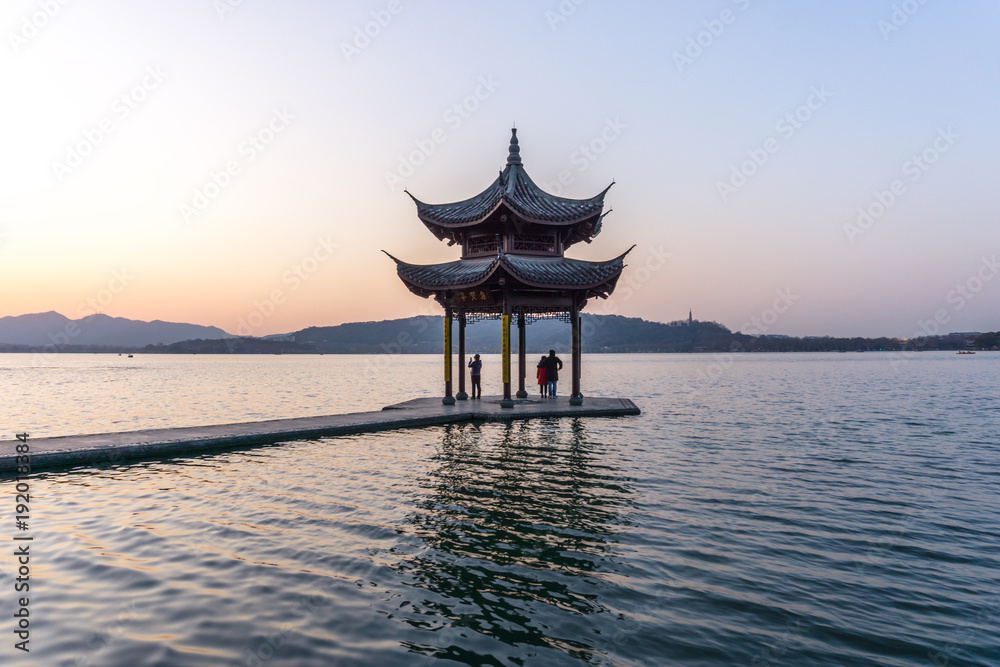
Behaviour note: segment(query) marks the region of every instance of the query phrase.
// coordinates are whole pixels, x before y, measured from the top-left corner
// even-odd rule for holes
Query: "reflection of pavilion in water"
[[[578,641],[549,636],[560,612],[589,615],[609,612],[595,593],[594,580],[617,569],[616,533],[626,524],[632,493],[627,480],[617,475],[586,435],[581,421],[550,423],[514,423],[485,427],[505,429],[500,444],[486,444],[487,434],[474,424],[447,427],[436,460],[440,465],[420,484],[427,492],[415,502],[417,510],[402,529],[432,548],[400,559],[394,566],[416,587],[437,594],[412,606],[407,622],[422,628],[437,622],[467,628],[513,645],[548,646],[582,657],[595,651]],[[413,645],[411,651],[439,654],[441,649]],[[539,438],[539,429],[552,429]]]

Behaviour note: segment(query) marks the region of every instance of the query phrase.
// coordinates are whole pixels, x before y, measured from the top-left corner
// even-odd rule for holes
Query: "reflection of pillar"
[[[458,313],[459,348],[458,352],[459,356],[459,377],[458,392],[456,395],[456,400],[468,400],[468,395],[465,390],[465,372],[466,368],[465,353],[465,339],[466,317],[464,312]]]
[[[527,394],[525,386],[526,368],[526,350],[525,317],[522,311],[518,316],[517,322],[518,326],[518,350],[519,354],[518,361],[519,383],[519,388],[516,395],[519,399],[527,398]]]
[[[570,400],[570,405],[582,405],[583,399],[580,389],[582,352],[581,347],[581,324],[579,307],[579,303],[574,299],[571,312],[572,360],[572,389]]]
[[[510,316],[511,312],[510,295],[505,287],[503,295],[502,336],[502,365],[503,397],[500,403],[502,408],[510,408],[514,407],[514,402],[511,397],[511,387],[510,378],[511,374],[510,353]]]
[[[444,368],[445,390],[445,396],[442,400],[443,404],[450,405],[455,404],[455,399],[452,395],[452,311],[450,307],[446,307],[444,321]]]

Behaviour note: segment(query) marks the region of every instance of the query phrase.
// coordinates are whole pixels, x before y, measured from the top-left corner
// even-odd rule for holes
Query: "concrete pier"
[[[640,414],[640,410],[631,400],[622,398],[585,398],[583,405],[570,405],[569,397],[516,399],[514,408],[501,408],[499,396],[487,396],[482,399],[459,401],[452,405],[442,405],[440,397],[416,399],[385,407],[381,411],[231,424],[29,439],[32,472],[48,468],[115,463],[129,460],[189,454],[221,449],[294,440],[428,426],[471,421],[506,421],[524,419],[562,417],[614,417]],[[0,440],[0,472],[16,471],[16,440]]]

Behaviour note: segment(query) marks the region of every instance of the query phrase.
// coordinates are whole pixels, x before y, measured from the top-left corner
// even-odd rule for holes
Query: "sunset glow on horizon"
[[[279,3],[229,0],[44,2],[12,0],[1,9],[0,88],[5,92],[3,158],[0,164],[0,317],[53,310],[74,319],[99,309],[110,316],[212,325],[234,333],[253,316],[252,335],[441,312],[437,305],[408,293],[382,249],[413,264],[451,261],[460,255],[426,230],[404,188],[425,202],[460,201],[484,190],[504,166],[511,126],[516,123],[525,169],[540,187],[560,196],[586,199],[611,184],[602,235],[567,252],[578,259],[608,260],[637,243],[615,296],[586,309],[667,322],[693,315],[740,331],[781,299],[785,307],[765,334],[911,337],[943,310],[945,331],[1000,330],[997,165],[1000,56],[1000,5],[982,0],[956,5],[857,0],[823,5],[727,0],[694,3],[518,2],[491,5],[451,2]]]

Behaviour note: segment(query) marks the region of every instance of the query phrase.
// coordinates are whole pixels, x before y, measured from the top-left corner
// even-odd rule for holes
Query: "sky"
[[[451,261],[459,255],[422,226],[404,189],[432,204],[465,199],[486,188],[505,164],[511,125],[516,124],[525,169],[540,186],[564,197],[589,198],[611,183],[603,232],[593,243],[574,246],[568,256],[608,260],[636,243],[615,295],[586,309],[665,322],[694,316],[753,334],[913,337],[922,333],[1000,330],[999,166],[1000,130],[1000,4],[987,0],[948,3],[931,0],[613,2],[609,0],[282,2],[266,0],[9,0],[0,5],[0,317],[54,310],[74,319],[96,312],[133,319],[190,322],[258,336],[342,323],[440,313],[437,305],[408,293],[382,249],[413,264]]]

